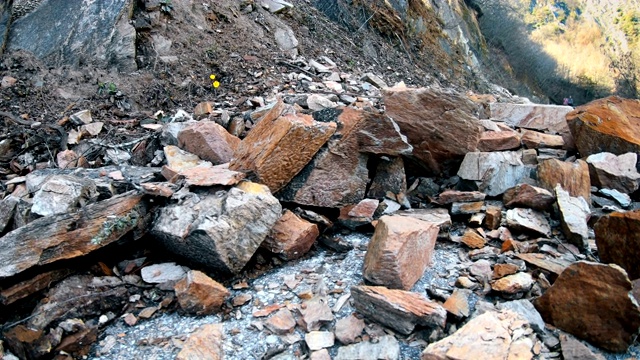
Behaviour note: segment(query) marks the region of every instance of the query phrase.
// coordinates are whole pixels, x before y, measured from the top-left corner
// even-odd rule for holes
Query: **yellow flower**
[[[214,81],[212,85],[213,85],[214,88],[218,88],[220,85],[221,84],[217,81]]]
[[[210,77],[211,80],[213,80],[217,77],[213,74],[211,74]]]

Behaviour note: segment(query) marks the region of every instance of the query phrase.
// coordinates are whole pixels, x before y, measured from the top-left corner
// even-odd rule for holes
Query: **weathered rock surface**
[[[483,192],[490,196],[496,196],[502,194],[508,189],[517,185],[523,178],[528,177],[530,173],[530,169],[523,164],[521,159],[523,155],[519,152],[469,152],[464,158],[457,174],[462,179],[474,182],[479,191]]]
[[[390,288],[409,290],[423,274],[432,257],[439,228],[434,224],[420,220],[403,216],[383,216],[379,220],[374,234],[369,243],[364,263],[363,277],[373,284],[386,286]]]
[[[336,124],[316,121],[309,115],[285,115],[274,117],[278,112],[279,104],[272,111],[274,115],[261,120],[240,143],[229,166],[231,170],[250,172],[256,176],[258,181],[268,186],[272,192],[276,192],[286,185],[296,174],[301,171],[336,130]]]
[[[421,360],[496,359],[532,359],[534,355],[532,351],[535,337],[530,334],[526,336],[529,325],[525,320],[512,311],[507,310],[499,312],[490,311],[476,317],[471,320],[452,335],[434,343],[428,345],[421,355]]]
[[[143,267],[141,270],[141,274],[142,280],[148,283],[159,284],[165,283],[171,281],[177,281],[183,278],[187,273],[183,267],[178,265],[174,263],[164,263],[160,264],[155,264]]]
[[[613,96],[599,99],[578,107],[572,112],[567,115],[567,120],[580,155],[584,157],[603,152],[607,152],[619,155],[630,152],[635,153],[640,152],[640,100],[625,99]]]
[[[182,149],[196,155],[203,160],[209,161],[215,165],[226,163],[231,161],[232,157],[240,142],[240,139],[228,133],[226,129],[220,125],[212,121],[200,121],[183,129],[178,135],[178,146]]]
[[[626,270],[630,279],[636,279],[640,278],[640,264],[638,260],[640,257],[640,210],[625,212],[627,213],[614,212],[599,219],[594,228],[599,257],[603,263],[615,263]]]
[[[394,119],[398,124],[403,134],[407,136],[410,144],[414,146],[414,157],[423,163],[426,168],[437,174],[443,170],[448,162],[458,162],[466,153],[476,151],[482,130],[477,118],[478,106],[464,96],[453,91],[433,88],[410,89],[404,88],[390,88],[383,92],[387,115]]]
[[[540,297],[535,300],[534,304],[546,322],[604,349],[617,352],[625,351],[632,342],[634,335],[640,327],[640,310],[637,303],[630,294],[632,287],[631,283],[625,271],[616,265],[607,265],[583,261],[579,261],[566,268],[550,288]]]
[[[563,106],[536,104],[523,104],[501,103],[495,102],[489,104],[491,118],[503,121],[510,126],[514,127],[537,130],[561,135],[568,148],[574,148],[574,142],[566,120],[566,116],[572,109],[571,107]]]
[[[290,310],[284,308],[279,310],[265,322],[265,326],[274,333],[280,335],[291,333],[294,329],[296,325],[296,322],[294,317]]]
[[[209,315],[217,312],[231,293],[221,284],[212,279],[202,272],[195,270],[190,270],[183,279],[179,281],[175,284],[174,288],[178,302],[183,310],[194,315]]]
[[[172,170],[177,173],[197,166],[207,167],[213,165],[209,162],[205,161],[201,159],[196,155],[183,150],[176,146],[172,145],[168,145],[163,148],[167,162],[167,166]],[[167,178],[167,180],[171,180],[171,178]]]
[[[375,175],[373,178],[367,194],[368,198],[382,199],[390,192],[397,195],[406,193],[407,189],[406,175],[404,169],[404,163],[401,157],[397,157],[389,160],[382,159],[376,168]]]
[[[587,346],[571,335],[566,333],[562,332],[559,337],[560,342],[562,351],[562,355],[565,360],[581,360],[585,359],[596,360],[605,360],[606,358],[601,354],[596,354],[590,350]]]
[[[261,247],[265,248],[271,252],[280,256],[286,260],[290,260],[298,258],[307,253],[319,235],[319,229],[317,225],[301,218],[289,210],[285,210],[284,214],[278,219],[261,245]]]
[[[426,326],[434,328],[443,328],[446,321],[446,310],[439,304],[430,300],[419,294],[401,290],[391,290],[384,287],[372,286],[356,286],[352,288],[352,294],[355,308],[366,317],[403,334],[410,334],[417,325]]]
[[[301,320],[300,322],[302,327],[307,331],[313,331],[320,330],[322,326],[333,321],[334,317],[332,310],[327,303],[327,299],[321,296],[317,296],[304,302],[304,306],[300,310]]]
[[[582,249],[587,248],[588,244],[589,228],[587,222],[590,218],[591,212],[589,205],[583,197],[573,197],[558,184],[555,190],[560,217],[561,227],[564,234],[568,241]]]
[[[529,231],[543,236],[547,236],[551,233],[551,228],[547,219],[540,213],[532,209],[516,208],[507,211],[506,215],[507,227],[521,231]]]
[[[468,317],[470,314],[470,298],[472,294],[472,291],[468,289],[455,289],[451,295],[445,302],[443,306],[448,312],[455,316],[460,317]]]
[[[305,341],[310,350],[314,351],[319,350],[324,348],[328,348],[334,345],[335,337],[333,333],[329,331],[311,331],[305,335]]]
[[[509,128],[505,129],[498,128],[499,131],[485,131],[481,134],[478,145],[478,151],[485,152],[503,151],[517,149],[521,146],[521,135],[517,132]]]
[[[91,180],[69,175],[53,175],[46,180],[40,185],[40,189],[34,194],[33,201],[32,212],[41,216],[47,216],[72,212],[85,205],[96,200],[98,196],[95,183]]]
[[[591,184],[588,165],[585,161],[579,160],[573,163],[565,162],[555,159],[549,159],[542,162],[538,165],[538,179],[541,186],[549,191],[553,191],[558,183],[562,188],[569,192],[570,196],[577,197],[582,196],[588,203],[590,202]]]
[[[374,343],[367,341],[345,346],[339,348],[335,360],[358,360],[381,359],[387,359],[392,360],[399,359],[400,355],[400,347],[399,343],[395,337],[391,335],[386,335],[379,338],[378,342]]]
[[[452,223],[451,217],[447,209],[443,208],[433,208],[431,209],[414,209],[399,211],[394,214],[394,215],[411,217],[417,219],[424,221],[433,223],[443,229],[450,227]]]
[[[565,144],[562,136],[542,133],[537,131],[527,130],[523,132],[521,140],[524,146],[530,149],[549,148],[564,148]]]
[[[456,202],[481,202],[486,198],[486,194],[476,191],[462,191],[450,190],[446,190],[439,194],[437,199],[437,203],[444,205],[449,204]]]
[[[194,331],[186,340],[181,350],[176,357],[176,360],[219,360],[224,358],[223,341],[224,343],[223,324],[208,324],[202,326]]]
[[[520,300],[516,300],[498,304],[498,308],[502,310],[510,310],[518,314],[529,322],[530,326],[534,330],[539,334],[544,334],[545,330],[545,323],[540,314],[529,300],[525,299]]]
[[[230,170],[221,165],[216,166],[197,166],[178,172],[178,176],[184,178],[187,185],[202,186],[216,186],[214,185],[230,186],[236,184],[245,178],[245,174],[240,172]]]
[[[511,208],[518,207],[535,209],[541,211],[548,211],[555,201],[555,196],[548,190],[527,184],[519,184],[514,187],[507,190],[503,195],[503,202],[506,208]]]
[[[495,291],[510,294],[515,294],[528,291],[534,283],[532,276],[528,273],[524,272],[520,272],[513,275],[509,275],[495,281],[490,287]]]
[[[219,192],[215,194],[192,196],[180,204],[170,205],[161,209],[158,217],[151,231],[168,249],[193,261],[225,273],[237,273],[243,268],[267,236],[271,228],[281,216],[281,205],[270,193],[266,186],[248,182],[244,182],[226,192]]]
[[[365,199],[354,205],[349,205],[340,209],[340,215],[338,218],[338,223],[348,228],[355,230],[357,227],[371,223],[378,208],[380,201],[373,199]]]
[[[602,188],[614,189],[626,194],[630,194],[639,189],[640,173],[636,170],[637,158],[637,153],[628,153],[617,156],[611,153],[606,152],[590,155],[586,160],[589,166],[592,185]]]
[[[337,321],[335,328],[335,336],[337,340],[346,345],[354,343],[357,337],[360,336],[365,327],[365,323],[363,319],[358,318],[352,314]]]

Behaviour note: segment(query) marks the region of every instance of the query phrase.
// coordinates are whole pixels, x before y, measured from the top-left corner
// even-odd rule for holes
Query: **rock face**
[[[379,219],[374,235],[369,243],[364,263],[363,277],[373,284],[386,286],[390,288],[409,290],[423,274],[432,257],[439,228],[435,224],[404,216],[384,216]]]
[[[295,259],[300,257],[307,253],[319,235],[319,230],[317,225],[302,219],[298,216],[289,210],[285,210],[284,214],[278,220],[272,228],[261,246],[287,260]]]
[[[572,112],[567,115],[567,121],[575,140],[576,146],[581,156],[585,157],[602,152],[608,152],[618,155],[630,152],[635,153],[640,152],[640,100],[632,100],[614,96],[600,99],[578,107]]]
[[[261,244],[281,214],[281,206],[277,199],[273,197],[265,186],[249,182],[244,182],[226,192],[219,192],[215,194],[202,196],[192,196],[181,204],[171,205],[162,209],[151,231],[170,250],[193,261],[224,273],[236,273],[241,270]]]
[[[523,164],[521,160],[522,156],[520,152],[470,152],[465,156],[457,174],[462,179],[472,181],[476,184],[478,190],[483,192],[490,196],[496,196],[502,194],[508,189],[517,185],[524,178],[530,174],[530,169]]]
[[[499,312],[490,311],[475,317],[452,335],[434,343],[428,345],[421,355],[421,360],[485,359],[489,360],[510,359],[533,359],[533,354],[532,350],[535,336],[521,336],[529,331],[529,323],[514,312],[506,310]]]
[[[568,192],[563,189],[558,184],[555,189],[557,200],[558,208],[560,215],[561,227],[564,234],[568,241],[582,249],[587,248],[588,244],[587,242],[589,233],[589,228],[587,222],[591,215],[591,211],[588,203],[581,197],[571,197]]]
[[[313,157],[316,153],[336,130],[336,124],[319,122],[307,115],[293,115],[289,114],[274,118],[268,117],[261,120],[240,143],[229,166],[231,170],[252,172],[256,177],[258,181],[268,186],[271,191],[275,193],[287,184]],[[276,111],[277,105],[271,111]]]
[[[574,163],[565,162],[555,159],[549,159],[542,162],[538,165],[538,178],[540,185],[550,191],[554,191],[557,184],[560,184],[562,188],[568,191],[571,196],[576,197],[582,196],[589,204],[590,200],[591,182],[590,180],[589,171],[587,163],[579,159]]]
[[[617,156],[611,153],[606,152],[590,155],[586,160],[589,166],[592,185],[602,188],[614,189],[626,194],[630,194],[639,189],[640,173],[636,170],[637,158],[637,153],[628,153]]]
[[[519,148],[521,144],[521,135],[517,132],[507,127],[508,129],[496,128],[500,131],[486,131],[481,134],[478,145],[478,150],[482,152],[488,152],[510,150]]]
[[[625,269],[631,279],[636,279],[640,278],[640,264],[638,261],[640,254],[640,210],[623,213],[619,212],[615,212],[601,218],[597,222],[594,227],[599,256],[602,262],[607,263],[614,263]]]
[[[240,143],[240,139],[228,133],[226,129],[220,125],[212,121],[201,121],[187,127],[178,134],[178,143],[181,148],[196,155],[204,160],[209,161],[215,165],[226,163],[231,160],[234,152]]]
[[[209,315],[217,312],[230,294],[230,292],[222,285],[201,272],[194,270],[190,270],[184,278],[176,283],[174,288],[178,302],[181,308],[187,312],[196,315]]]
[[[411,89],[401,88],[391,88],[383,91],[386,113],[398,123],[403,134],[405,134],[414,148],[413,156],[418,160],[428,169],[437,174],[442,171],[449,162],[458,162],[466,153],[476,151],[482,130],[477,118],[478,106],[464,96],[451,90],[431,88]]]
[[[640,327],[640,311],[637,302],[633,300],[631,283],[625,271],[616,265],[607,265],[583,261],[579,261],[566,268],[554,283],[541,297],[537,298],[534,304],[546,322],[604,349],[616,352],[625,351],[632,342],[634,335]]]
[[[66,2],[59,4],[47,1],[41,3],[34,11],[12,23],[7,46],[7,50],[27,50],[51,66],[68,65],[75,67],[88,64],[101,68],[114,68],[123,72],[131,72],[137,69],[135,61],[135,48],[136,32],[129,19],[133,4],[126,0],[108,0],[106,1]],[[41,41],[33,41],[34,37]],[[61,23],[58,19],[65,19]]]
[[[446,310],[437,303],[427,299],[423,296],[416,293],[399,290],[391,290],[384,287],[370,286],[356,286],[352,288],[352,294],[355,308],[366,317],[403,334],[410,334],[417,324],[434,328],[443,328],[446,320]]]

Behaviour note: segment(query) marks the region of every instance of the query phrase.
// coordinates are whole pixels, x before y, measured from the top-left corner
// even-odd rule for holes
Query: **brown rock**
[[[478,151],[485,152],[501,151],[506,150],[518,149],[521,144],[521,137],[519,133],[510,129],[509,130],[493,131],[486,131],[481,134],[478,145]]]
[[[209,315],[217,312],[230,294],[230,292],[222,285],[201,272],[191,269],[183,279],[177,282],[174,288],[178,302],[181,308],[187,312],[197,315]]]
[[[238,146],[233,155],[234,159],[230,164],[230,170],[254,172],[260,182],[268,186],[272,192],[276,192],[286,185],[312,158],[336,130],[336,124],[315,121],[311,116],[303,115],[298,116],[289,114],[274,119],[264,118],[254,127]]]
[[[284,308],[279,310],[265,322],[265,326],[274,333],[279,335],[283,335],[291,333],[294,329],[296,325],[296,321],[291,312],[286,308]]]
[[[212,102],[206,101],[205,102],[201,102],[195,106],[194,111],[194,115],[197,117],[201,117],[206,116],[212,113],[213,113],[214,105]]]
[[[324,325],[334,320],[334,315],[325,298],[318,296],[304,302],[302,307],[300,308],[301,322],[306,331],[310,331],[319,330]]]
[[[189,336],[185,342],[182,349],[176,357],[176,360],[219,360],[224,358],[223,340],[224,342],[223,328],[223,324],[208,324],[200,327]]]
[[[525,272],[521,272],[516,274],[504,277],[497,280],[492,283],[491,288],[495,291],[501,292],[509,294],[514,294],[527,291],[531,288],[534,283],[534,281],[531,275]]]
[[[370,223],[373,221],[374,215],[380,203],[378,200],[370,199],[365,199],[354,205],[349,205],[340,209],[340,214],[338,220],[342,225],[354,230],[359,226],[365,225]]]
[[[552,192],[545,189],[526,184],[518,184],[518,185],[506,191],[503,196],[503,202],[506,208],[512,208],[519,207],[524,208],[529,208],[541,211],[548,211],[555,201],[555,197]]]
[[[230,186],[238,183],[245,178],[245,174],[240,172],[230,170],[220,166],[208,167],[202,167],[198,166],[179,172],[179,175],[184,177],[187,185],[202,186],[212,186],[217,185]]]
[[[636,279],[640,278],[640,244],[640,210],[637,210],[623,213],[619,212],[614,212],[599,219],[594,228],[599,257],[603,263],[615,263],[627,271],[630,279]]]
[[[443,205],[450,204],[456,202],[482,202],[486,198],[486,194],[476,191],[465,191],[447,190],[443,191],[445,192],[440,193],[437,199],[437,203]]]
[[[480,202],[456,203],[451,204],[451,215],[467,215],[474,214],[478,213],[482,211],[484,207],[484,201],[478,201]]]
[[[401,290],[391,290],[384,287],[370,286],[355,286],[351,288],[355,308],[366,317],[403,334],[410,334],[417,325],[426,326],[436,328],[443,328],[446,321],[446,310],[437,303],[430,300],[419,294]]]
[[[606,358],[601,354],[596,354],[591,351],[591,349],[571,335],[566,333],[562,332],[559,337],[560,342],[562,351],[562,355],[565,360],[605,360]]]
[[[522,142],[526,147],[531,149],[548,148],[564,148],[565,144],[562,136],[556,135],[547,134],[536,131],[528,130],[523,132],[522,138]]]
[[[372,238],[369,243],[364,262],[363,278],[372,283],[406,290],[410,289],[423,274],[432,257],[439,228],[434,224],[403,216],[383,216],[379,220]]]
[[[556,185],[560,184],[562,188],[568,191],[571,196],[576,197],[582,196],[590,204],[590,197],[591,185],[588,166],[586,162],[578,160],[574,163],[565,162],[555,159],[549,159],[542,162],[538,165],[538,179],[541,186],[550,191],[554,191]]]
[[[518,272],[518,268],[519,267],[514,264],[496,264],[494,265],[493,274],[493,278],[495,279],[499,279],[505,277],[505,276],[514,274]]]
[[[284,213],[271,229],[268,235],[260,246],[282,257],[286,260],[290,260],[298,258],[307,253],[319,235],[319,230],[317,225],[303,219],[299,217],[288,209]]]
[[[549,289],[540,297],[535,300],[534,304],[546,322],[604,349],[616,352],[624,352],[633,341],[634,337],[640,327],[640,310],[630,294],[632,285],[625,271],[616,265],[606,265],[584,261],[580,261],[567,267]]]
[[[606,98],[599,99],[578,107],[566,117],[580,155],[584,157],[603,152],[608,152],[618,155],[630,152],[640,153],[640,100],[625,99],[615,96]]]
[[[449,298],[448,297],[443,306],[447,311],[457,317],[468,317],[470,313],[470,306],[469,302],[472,291],[467,289],[455,289]]]
[[[491,230],[499,229],[502,217],[502,208],[495,206],[487,206],[485,212],[485,216],[484,223],[487,228]]]
[[[563,272],[566,267],[570,265],[570,262],[561,258],[554,258],[547,255],[541,254],[517,254],[516,256],[530,264],[558,275]]]
[[[479,249],[485,246],[487,241],[477,230],[469,228],[465,232],[461,239],[461,242],[473,249]]]
[[[391,88],[383,92],[387,115],[394,119],[414,147],[414,157],[425,165],[427,169],[435,173],[440,173],[447,162],[461,160],[466,153],[476,151],[482,128],[478,121],[477,114],[479,107],[463,95],[451,90],[447,90],[432,88],[410,89],[404,88]]]
[[[361,335],[365,327],[365,323],[364,320],[358,318],[352,314],[348,316],[337,321],[335,327],[335,336],[337,340],[346,345],[354,343],[357,337]]]
[[[226,129],[217,123],[210,121],[200,121],[183,129],[178,135],[179,147],[196,155],[203,159],[211,162],[215,165],[229,162],[240,142],[240,139],[228,133]]]
[[[395,194],[402,194],[406,193],[407,189],[406,177],[404,169],[404,163],[401,157],[398,157],[388,160],[381,159],[376,168],[375,174],[368,191],[367,196],[371,198],[378,199],[384,198],[388,192]]]
[[[397,123],[386,114],[381,114],[365,111],[357,111],[362,119],[358,123],[356,136],[360,152],[398,157],[401,155],[412,155],[413,148],[401,131]]]

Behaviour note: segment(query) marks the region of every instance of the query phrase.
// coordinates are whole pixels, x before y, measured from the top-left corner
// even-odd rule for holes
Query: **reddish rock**
[[[484,203],[485,202],[481,201],[477,202],[459,203],[458,202],[451,204],[451,215],[467,215],[474,214],[478,213],[482,211],[484,207]]]
[[[589,166],[591,182],[595,187],[613,189],[629,195],[639,189],[639,185],[640,175],[636,169],[637,157],[637,153],[628,153],[617,156],[611,153],[604,153],[590,155],[586,160]]]
[[[573,163],[565,162],[555,159],[549,159],[542,162],[538,165],[538,179],[541,186],[549,191],[553,191],[558,183],[562,188],[569,192],[570,196],[577,197],[582,196],[590,204],[590,198],[591,184],[588,165],[585,161],[579,160]]]
[[[486,194],[476,191],[465,191],[447,190],[443,191],[445,192],[440,193],[437,199],[437,203],[442,205],[449,204],[456,202],[481,202],[486,198]]]
[[[229,162],[240,142],[240,139],[228,133],[226,129],[217,123],[210,121],[200,121],[183,129],[178,135],[178,142],[179,147],[200,157],[201,159],[209,161],[215,164],[220,164]]]
[[[334,317],[332,310],[327,303],[327,299],[318,296],[304,302],[299,310],[301,317],[301,326],[307,331],[312,331],[319,330],[324,325],[333,321]]]
[[[469,302],[472,291],[467,289],[455,289],[454,291],[445,302],[443,306],[448,312],[457,317],[468,317],[470,313],[470,306]]]
[[[624,213],[618,212],[614,212],[606,216],[601,217],[596,223],[594,227],[598,252],[601,261],[605,263],[614,263],[625,269],[631,279],[636,279],[640,278],[640,241],[640,210],[636,210]]]
[[[603,152],[608,152],[618,155],[630,152],[635,153],[640,153],[640,100],[625,99],[615,96],[599,99],[578,107],[566,117],[580,155],[584,157]]]
[[[200,327],[189,336],[185,342],[181,350],[176,357],[176,360],[219,360],[224,358],[224,351],[223,347],[224,337],[224,330],[222,324],[208,324]]]
[[[481,134],[478,145],[478,150],[482,152],[488,152],[518,149],[521,145],[521,135],[517,132],[509,128],[508,130],[494,131],[486,131]]]
[[[499,229],[502,217],[502,208],[495,206],[487,206],[485,213],[485,217],[484,222],[485,225],[488,229],[492,230]]]
[[[380,201],[373,199],[364,199],[357,204],[343,207],[340,211],[338,222],[347,227],[355,230],[357,227],[371,223],[373,221],[374,215],[378,208]]]
[[[376,199],[381,199],[386,197],[387,191],[397,195],[406,193],[407,187],[406,177],[404,167],[404,163],[401,157],[397,157],[389,160],[381,159],[376,168],[375,176],[372,181],[367,194],[368,197]]]
[[[178,302],[181,308],[187,312],[197,315],[209,315],[217,312],[228,297],[230,293],[224,286],[212,279],[200,271],[190,270],[183,279],[177,282],[174,288]]]
[[[383,91],[386,113],[397,122],[403,134],[407,136],[410,144],[414,146],[413,156],[423,163],[425,167],[435,173],[440,173],[444,168],[444,163],[461,160],[467,152],[476,151],[482,128],[478,121],[477,114],[480,107],[463,95],[451,90],[432,88],[411,89],[405,88],[392,88]]]
[[[508,275],[512,275],[518,272],[518,268],[519,267],[513,264],[496,264],[494,265],[493,274],[493,278],[495,279],[499,279],[504,277]]]
[[[566,268],[550,288],[540,297],[535,300],[534,304],[546,322],[589,342],[594,345],[610,351],[619,352],[625,351],[634,341],[635,335],[640,327],[640,309],[631,294],[632,285],[625,271],[616,265],[608,265],[583,261],[579,261]]]
[[[335,336],[337,340],[346,345],[354,343],[357,337],[361,335],[365,327],[365,323],[364,320],[358,318],[352,314],[348,316],[337,321],[335,327]]]
[[[467,229],[461,239],[461,242],[473,249],[478,249],[482,248],[486,245],[487,241],[481,234],[479,234],[477,230],[469,228],[471,229]]]
[[[552,192],[545,189],[526,184],[518,184],[518,185],[506,191],[503,196],[503,202],[506,208],[512,208],[519,207],[524,208],[529,208],[541,211],[548,211],[555,201],[555,197]]]
[[[531,149],[548,148],[564,148],[565,144],[562,136],[556,135],[547,134],[536,131],[527,130],[522,133],[522,142],[526,147]]]
[[[495,291],[501,292],[509,294],[514,294],[528,291],[532,286],[535,282],[530,274],[524,272],[520,272],[515,274],[506,276],[499,279],[495,281],[491,284],[491,288]]]
[[[384,216],[379,219],[374,234],[369,243],[364,262],[363,278],[374,284],[400,289],[409,290],[423,274],[432,257],[439,228],[435,224],[403,216]]]
[[[197,117],[201,117],[206,116],[212,113],[213,113],[214,105],[212,102],[207,101],[199,103],[195,106],[194,111],[194,116]]]
[[[332,122],[328,123],[315,121],[311,116],[287,114],[273,119],[267,117],[263,118],[249,133],[238,146],[229,167],[231,170],[252,172],[257,177],[258,181],[268,186],[272,192],[276,192],[286,185],[313,157],[316,153],[326,142],[336,130],[336,124]]]
[[[319,235],[319,230],[317,225],[303,219],[299,217],[288,209],[284,213],[271,229],[268,235],[260,246],[265,248],[271,252],[280,256],[287,260],[297,259],[307,253]]]
[[[245,178],[245,174],[240,172],[230,170],[220,166],[206,167],[197,166],[195,167],[180,171],[178,175],[183,176],[187,185],[202,186],[212,186],[217,185],[230,186],[238,183]]]
[[[391,290],[384,287],[372,286],[354,286],[352,289],[352,296],[354,300],[354,305],[358,312],[370,319],[395,330],[402,334],[410,334],[417,325],[426,326],[434,328],[444,328],[446,320],[446,311],[442,306],[435,302],[428,299],[422,295],[416,293],[400,290]]]
[[[279,310],[265,322],[265,326],[274,333],[279,335],[283,335],[291,333],[294,329],[296,325],[296,322],[291,311],[285,308]]]
[[[397,123],[390,117],[386,114],[381,114],[365,111],[355,110],[361,119],[358,123],[356,135],[359,151],[365,153],[369,153],[381,155],[387,155],[397,157],[401,155],[411,155],[413,150],[406,137],[401,131]],[[350,107],[348,111],[354,111]],[[346,107],[343,111],[347,111]]]

